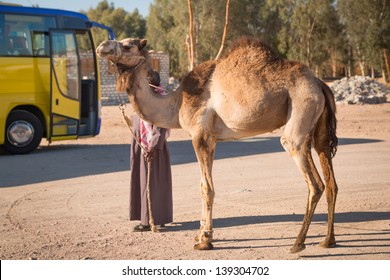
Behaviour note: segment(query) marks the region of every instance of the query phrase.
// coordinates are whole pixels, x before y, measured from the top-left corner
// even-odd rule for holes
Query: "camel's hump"
[[[216,61],[209,60],[198,65],[190,72],[185,76],[182,82],[182,90],[191,95],[200,95],[203,91],[206,84],[214,70],[216,65]]]

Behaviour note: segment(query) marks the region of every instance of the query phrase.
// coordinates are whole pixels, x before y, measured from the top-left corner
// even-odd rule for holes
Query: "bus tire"
[[[21,110],[15,110],[10,113],[7,119],[6,125],[5,136],[5,141],[3,147],[8,153],[13,154],[25,154],[30,152],[36,149],[40,143],[43,135],[43,130],[42,125],[38,118],[33,114],[27,111]]]

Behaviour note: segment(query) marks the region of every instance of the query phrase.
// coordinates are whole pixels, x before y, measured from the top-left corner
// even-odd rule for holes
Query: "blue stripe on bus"
[[[58,16],[67,16],[82,19],[87,22],[88,21],[89,21],[88,17],[84,14],[79,13],[70,11],[54,9],[42,8],[31,7],[15,6],[0,5],[0,12],[13,13],[20,13],[32,15],[37,15]]]

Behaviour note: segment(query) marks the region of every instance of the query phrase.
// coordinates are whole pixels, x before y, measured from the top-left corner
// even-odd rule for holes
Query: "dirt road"
[[[379,105],[339,105],[338,110],[340,144],[334,163],[339,188],[335,229],[338,246],[332,249],[324,249],[317,246],[326,234],[326,198],[321,199],[308,234],[306,250],[298,254],[289,254],[290,249],[300,228],[306,203],[307,189],[303,178],[292,160],[282,148],[279,141],[280,131],[245,140],[218,144],[213,172],[216,191],[214,214],[214,251],[194,251],[192,247],[201,212],[199,193],[199,170],[188,134],[179,130],[172,131],[169,146],[171,152],[174,190],[174,223],[159,233],[132,233],[131,228],[137,223],[128,221],[129,173],[129,150],[130,136],[116,107],[103,107],[103,130],[97,138],[55,143],[49,146],[43,141],[37,151],[28,155],[18,156],[0,155],[0,259],[285,259],[390,259],[390,102]]]

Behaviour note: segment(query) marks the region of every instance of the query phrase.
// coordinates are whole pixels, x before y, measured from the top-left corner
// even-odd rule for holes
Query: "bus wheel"
[[[38,118],[33,114],[29,112],[22,110],[15,110],[10,113],[7,119],[6,126],[6,132],[4,146],[3,146],[6,151],[12,154],[25,154],[35,150],[40,143],[43,135],[42,125]]]

